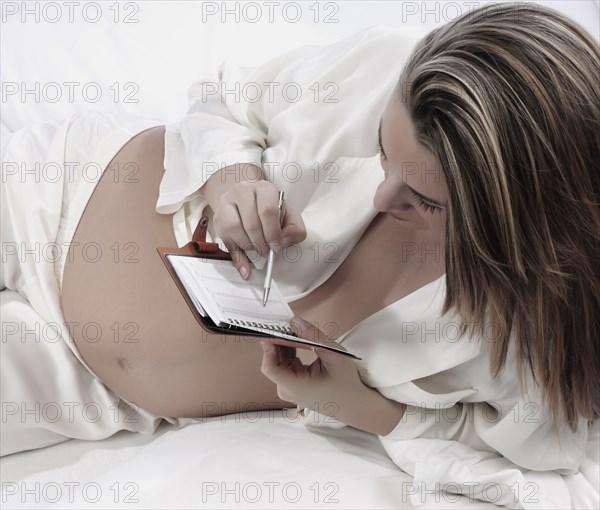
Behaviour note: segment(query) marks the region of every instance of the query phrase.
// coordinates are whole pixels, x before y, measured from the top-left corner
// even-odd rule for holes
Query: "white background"
[[[299,14],[290,1],[275,1],[272,8],[273,21],[269,21],[269,7],[262,2],[217,2],[150,0],[126,1],[74,1],[71,8],[64,2],[27,2],[2,0],[0,79],[2,83],[1,113],[3,132],[13,131],[34,121],[58,121],[80,109],[97,109],[118,114],[124,112],[156,119],[166,123],[177,121],[187,110],[186,90],[195,81],[219,65],[223,59],[231,59],[242,65],[255,66],[289,49],[306,44],[324,44],[335,41],[369,26],[378,24],[421,29],[423,33],[481,5],[493,2],[479,1],[299,1],[302,10]],[[593,0],[536,1],[565,13],[586,28],[596,39],[600,39],[599,2]],[[260,21],[251,22],[259,13]]]

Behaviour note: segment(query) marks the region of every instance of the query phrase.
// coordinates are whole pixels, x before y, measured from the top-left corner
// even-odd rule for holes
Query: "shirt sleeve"
[[[262,168],[263,153],[268,146],[270,125],[282,113],[296,104],[312,100],[315,93],[315,82],[333,72],[340,74],[353,71],[348,66],[339,64],[342,57],[358,48],[365,50],[368,44],[377,45],[377,36],[385,33],[385,29],[375,26],[360,31],[332,44],[303,46],[278,56],[255,68],[240,66],[225,60],[217,70],[192,85],[188,92],[189,111],[178,123],[166,125],[164,169],[156,211],[162,214],[175,213],[184,203],[200,197],[198,190],[210,176],[222,168],[238,163],[250,163]]]
[[[481,451],[459,441],[428,438],[424,437],[405,441],[381,442],[388,455],[398,467],[413,477],[413,481],[403,487],[403,494],[416,507],[426,502],[434,494],[435,501],[444,500],[457,501],[456,495],[464,496],[469,502],[476,500],[492,503],[500,508],[531,509],[558,509],[572,508],[569,482],[558,471],[538,471],[524,469],[507,458],[497,454]]]
[[[393,463],[414,477],[414,498],[423,498],[423,488],[449,486],[453,492],[510,508],[570,508],[568,492],[561,475],[575,475],[586,456],[588,421],[580,418],[577,432],[573,433],[566,424],[555,430],[549,415],[542,407],[539,391],[533,391],[518,399],[488,402],[458,402],[459,398],[469,398],[469,390],[442,395],[428,394],[412,383],[413,389],[405,384],[379,390],[384,396],[407,404],[406,413],[395,428],[385,436],[378,437]],[[409,393],[415,398],[406,398]],[[563,490],[556,490],[563,484]]]
[[[444,393],[434,393],[424,390],[422,381],[414,381],[377,389],[384,397],[407,404],[406,412],[395,428],[385,436],[379,436],[384,443],[404,441],[421,437],[445,440],[455,440],[479,450],[499,454],[509,459],[517,465],[530,470],[556,470],[564,474],[575,474],[584,458],[588,435],[587,420],[581,418],[578,423],[577,431],[573,433],[567,423],[555,428],[549,411],[543,403],[541,391],[528,372],[523,394],[518,386],[514,355],[514,346],[511,346],[504,373],[496,379],[490,378],[487,384],[478,377],[469,382],[469,372],[487,367],[489,352],[485,349],[469,362],[452,370],[456,373],[463,372],[465,381],[461,390]],[[438,388],[443,387],[443,374],[434,374],[438,379]]]

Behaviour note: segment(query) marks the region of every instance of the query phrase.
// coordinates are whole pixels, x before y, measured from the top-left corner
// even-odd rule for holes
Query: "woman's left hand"
[[[314,350],[318,357],[313,363],[307,366],[296,355],[296,348],[276,345],[269,342],[261,341],[264,354],[261,369],[264,375],[277,384],[278,398],[298,404],[301,408],[308,408],[335,418],[345,414],[337,412],[349,406],[354,407],[369,388],[361,381],[358,371],[352,358],[333,353],[324,349]],[[298,336],[305,339],[346,350],[312,324],[298,317],[293,317],[292,326]]]

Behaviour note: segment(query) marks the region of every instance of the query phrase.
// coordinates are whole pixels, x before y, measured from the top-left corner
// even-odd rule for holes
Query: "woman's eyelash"
[[[424,201],[418,196],[413,193],[412,196],[414,201],[415,201],[427,212],[428,212],[432,213],[437,211],[437,212],[441,213],[442,209],[441,207],[434,206],[429,204]]]
[[[441,213],[442,209],[443,208],[431,205],[424,201],[418,196],[416,194],[412,193],[413,200],[415,201],[427,212],[433,213],[437,211],[437,212]],[[382,158],[387,159],[382,149],[381,145],[377,142],[377,148],[379,153]]]

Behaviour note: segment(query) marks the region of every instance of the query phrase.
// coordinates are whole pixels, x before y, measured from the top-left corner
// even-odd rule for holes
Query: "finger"
[[[256,204],[262,227],[265,240],[268,244],[267,250],[272,247],[277,253],[283,249],[282,240],[283,237],[279,219],[278,196],[278,190],[270,183],[265,182],[264,185],[257,186],[256,191]]]
[[[236,244],[232,241],[223,239],[224,244],[231,256],[234,266],[239,272],[243,279],[247,279],[251,275],[252,271],[252,265],[249,260],[244,251]]]
[[[300,374],[304,372],[306,368],[301,359],[297,355],[297,349],[293,347],[286,347],[289,353],[288,364],[287,362],[288,367],[292,369],[292,370],[296,375]]]
[[[284,346],[280,346],[268,341],[260,341],[263,352],[263,359],[261,367],[262,373],[268,378],[279,385],[284,385],[288,384],[295,379],[297,375],[303,373],[306,369],[299,358],[295,357],[295,349]],[[286,362],[282,362],[281,356]]]
[[[238,201],[237,205],[244,231],[249,240],[248,246],[243,248],[247,251],[252,249],[264,257],[268,256],[269,247],[264,234],[262,220],[258,210],[257,198],[254,193],[246,194]]]
[[[267,340],[259,341],[263,350],[263,358],[261,366],[261,372],[270,379],[277,383],[277,375],[276,370],[279,365],[279,361],[278,352],[275,344]]]
[[[279,363],[282,365],[286,366],[290,366],[295,357],[295,353],[292,352],[292,348],[285,346],[281,346],[277,345],[276,348],[278,353]]]
[[[308,367],[308,371],[312,377],[314,377],[326,374],[327,372],[326,366],[323,359],[317,355],[317,359],[312,362]],[[319,353],[319,350],[315,351],[315,352]]]
[[[244,230],[238,209],[235,203],[230,203],[223,207],[222,211],[218,216],[215,212],[214,220],[216,233],[221,238],[232,258],[234,265],[243,277],[242,267],[248,272],[246,278],[252,273],[252,265],[248,257],[245,252],[244,247],[252,245]]]
[[[306,368],[303,363],[301,359],[297,357],[295,357],[292,361],[291,365],[290,365],[295,374],[299,374],[305,372]]]
[[[283,233],[283,241],[284,248],[292,244],[300,243],[306,239],[307,235],[307,231],[301,215],[296,209],[286,204],[286,213],[285,215],[282,229]]]
[[[295,356],[295,349],[289,348],[289,356],[285,353],[285,363],[281,366],[285,366],[287,370],[292,372],[295,376],[301,375],[306,373],[309,368],[303,364],[303,361],[299,357]]]

